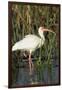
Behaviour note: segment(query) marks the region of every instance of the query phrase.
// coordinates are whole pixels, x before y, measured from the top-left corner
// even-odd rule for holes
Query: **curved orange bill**
[[[43,31],[46,31],[56,34],[54,31],[47,29],[43,29]]]

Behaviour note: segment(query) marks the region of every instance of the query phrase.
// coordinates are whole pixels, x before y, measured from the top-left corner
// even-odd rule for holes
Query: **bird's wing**
[[[37,36],[33,35],[29,35],[25,36],[25,37],[21,42],[21,44],[23,48],[28,48],[26,49],[31,48],[32,48],[36,46],[39,40],[39,38]]]
[[[25,38],[24,38],[18,42],[13,46],[13,50],[22,49],[28,50],[33,49],[34,49],[38,46],[39,42],[39,37],[38,37],[35,35],[26,35]]]
[[[28,35],[26,35],[25,38],[36,37],[38,36],[30,34]]]

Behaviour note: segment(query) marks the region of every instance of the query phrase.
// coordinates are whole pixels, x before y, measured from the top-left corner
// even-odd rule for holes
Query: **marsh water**
[[[28,61],[23,60],[25,61],[22,62],[20,61],[19,60],[18,65],[16,68],[16,76],[15,74],[16,78],[15,76],[15,82],[13,82],[13,86],[18,86],[21,85],[21,86],[25,85],[23,86],[28,85],[26,86],[31,85],[40,85],[38,84],[43,85],[50,85],[55,84],[53,85],[58,84],[59,84],[59,63],[57,59],[55,60],[56,59],[51,59],[51,64],[50,65],[46,64],[48,65],[41,63],[43,64],[41,64],[37,66],[36,62],[38,62],[34,60],[33,63],[34,65],[33,70],[31,76],[30,74]]]
[[[45,42],[43,46],[42,46],[33,53],[33,59],[31,55],[31,57],[33,62],[34,67],[33,68],[31,76],[30,73],[29,66],[28,57],[26,61],[23,56],[23,52],[24,53],[26,52],[21,50],[19,52],[18,50],[9,54],[11,58],[11,54],[12,56],[12,61],[10,60],[11,61],[9,62],[13,62],[8,65],[12,64],[11,65],[12,76],[10,75],[11,80],[10,80],[12,87],[15,87],[21,85],[19,86],[39,85],[46,85],[59,84],[59,76],[60,66],[59,59],[60,55],[59,57],[60,52],[59,54],[60,48],[59,49],[60,45],[60,5],[49,5],[43,4],[45,5],[40,4],[36,5],[37,4],[32,4],[32,5],[28,3],[29,4],[21,4],[23,3],[17,4],[19,3],[15,4],[13,2],[12,6],[10,3],[9,8],[9,17],[10,21],[9,26],[13,28],[9,28],[9,35],[11,38],[11,40],[9,40],[9,45],[10,47],[14,45],[15,45],[15,43],[21,40],[26,36],[24,35],[33,34],[37,36],[38,36],[38,28],[41,26],[46,28],[55,32],[56,34],[51,33],[47,32],[44,33],[45,38]],[[12,51],[12,47],[11,50],[9,48],[10,53]],[[14,34],[10,34],[11,31]],[[29,44],[31,43],[27,43],[27,45]],[[26,53],[26,54],[30,54],[28,53],[30,52]],[[11,5],[11,9],[10,7]]]

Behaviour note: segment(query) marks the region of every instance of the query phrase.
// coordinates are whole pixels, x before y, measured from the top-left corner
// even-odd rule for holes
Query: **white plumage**
[[[33,51],[37,48],[39,48],[41,45],[42,40],[41,42],[42,38],[41,40],[39,36],[38,38],[36,35],[26,35],[28,36],[24,36],[26,37],[24,38],[18,42],[13,46],[12,51],[20,50],[20,49],[32,52]],[[42,44],[43,44],[43,43],[42,42]]]
[[[45,31],[49,31],[55,33],[53,31],[46,29],[45,29],[42,27],[40,27],[38,31],[38,32],[40,36],[39,38],[38,36],[31,34],[27,35],[21,40],[15,43],[16,44],[12,47],[12,51],[21,50],[25,50],[29,52],[29,63],[30,73],[31,71],[32,62],[31,57],[31,53],[36,50],[36,49],[41,47],[44,43],[45,42],[45,38],[43,32]]]

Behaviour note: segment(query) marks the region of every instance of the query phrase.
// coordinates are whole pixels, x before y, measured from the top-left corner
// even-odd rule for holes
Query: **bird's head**
[[[56,35],[57,34],[53,31],[49,29],[47,29],[43,27],[39,27],[39,31],[38,29],[39,35],[43,34],[43,32],[50,32]]]

